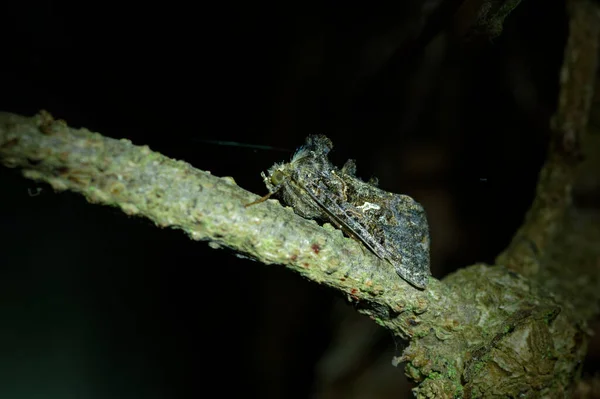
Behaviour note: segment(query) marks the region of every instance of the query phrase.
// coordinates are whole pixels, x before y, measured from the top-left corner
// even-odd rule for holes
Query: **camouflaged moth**
[[[296,151],[289,163],[279,163],[272,166],[267,173],[261,174],[270,194],[246,206],[264,201],[270,196],[275,193],[300,216],[329,222],[341,229],[349,236],[361,242],[378,257],[392,264],[399,276],[418,288],[425,288],[430,274],[429,241],[429,231],[425,212],[422,206],[409,196],[390,193],[378,188],[375,181],[365,182],[356,177],[356,166],[354,160],[349,160],[340,170],[329,161],[327,156],[334,144],[324,135],[311,135],[306,139],[306,143]]]

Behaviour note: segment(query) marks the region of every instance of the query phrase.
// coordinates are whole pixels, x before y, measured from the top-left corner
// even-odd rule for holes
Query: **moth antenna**
[[[211,140],[205,139],[192,139],[192,141],[197,142],[210,144],[214,145],[225,146],[248,148],[256,150],[262,150],[284,152],[291,152],[290,149],[271,146],[246,143],[242,143],[233,141]]]

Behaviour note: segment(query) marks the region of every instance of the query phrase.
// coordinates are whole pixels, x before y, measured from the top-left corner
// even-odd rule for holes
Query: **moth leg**
[[[270,198],[273,193],[269,193],[255,201],[252,202],[247,204],[244,204],[245,209],[246,208],[253,205],[261,203],[265,201]]]
[[[274,193],[278,192],[281,187],[282,187],[283,183],[282,183],[275,187],[275,189],[270,192],[257,200],[247,204],[244,204],[245,209],[246,208],[253,205],[261,203],[265,201],[271,197]]]

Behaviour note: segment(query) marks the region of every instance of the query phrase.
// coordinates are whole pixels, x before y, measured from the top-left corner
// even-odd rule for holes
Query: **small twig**
[[[498,36],[502,33],[504,21],[513,10],[520,4],[521,0],[464,0],[454,16],[454,32],[459,36],[466,36],[467,38],[484,37],[492,39]]]

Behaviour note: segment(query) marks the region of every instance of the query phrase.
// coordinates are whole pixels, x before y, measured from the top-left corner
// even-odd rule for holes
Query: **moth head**
[[[262,173],[263,180],[269,191],[272,193],[276,192],[286,180],[286,164],[274,164],[267,172],[267,174]]]
[[[286,178],[284,173],[281,169],[277,169],[270,175],[271,182],[274,186],[278,186],[284,182],[285,178]]]

